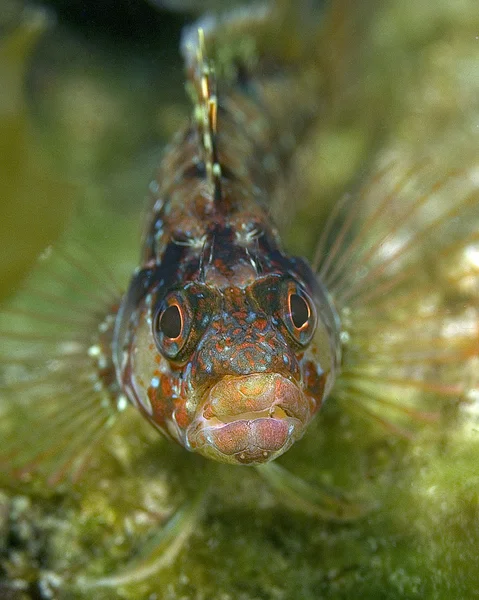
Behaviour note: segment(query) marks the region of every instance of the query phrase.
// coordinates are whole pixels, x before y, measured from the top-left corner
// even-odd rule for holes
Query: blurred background
[[[58,236],[78,206],[89,202],[108,205],[120,216],[130,212],[139,222],[146,185],[157,162],[162,145],[184,121],[188,109],[183,88],[182,64],[177,50],[181,28],[186,19],[186,15],[159,9],[143,1],[87,2],[47,2],[33,5],[13,0],[1,0],[0,5],[0,225],[0,296],[10,292],[41,250]]]

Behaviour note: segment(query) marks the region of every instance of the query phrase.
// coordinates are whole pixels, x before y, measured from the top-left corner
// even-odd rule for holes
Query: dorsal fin
[[[189,89],[194,105],[194,119],[198,128],[203,161],[208,179],[214,187],[214,200],[218,202],[221,198],[221,167],[218,160],[217,143],[217,117],[218,107],[216,74],[213,63],[207,57],[205,45],[205,34],[203,28],[198,28],[196,44],[189,47],[186,57],[187,61],[186,65],[189,83]]]

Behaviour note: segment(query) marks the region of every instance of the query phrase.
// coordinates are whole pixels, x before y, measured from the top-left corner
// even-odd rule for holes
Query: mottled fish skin
[[[128,396],[153,425],[185,447],[219,461],[237,464],[257,464],[276,458],[300,438],[332,387],[340,358],[338,318],[327,293],[305,260],[285,254],[268,209],[280,171],[287,170],[295,139],[304,134],[317,106],[314,90],[318,82],[311,82],[299,110],[297,101],[300,72],[269,70],[248,71],[245,65],[238,65],[236,77],[218,90],[213,66],[205,57],[204,32],[200,27],[193,36],[189,33],[184,44],[187,73],[196,109],[190,122],[167,149],[154,180],[150,183],[151,201],[139,267],[133,278],[118,315],[113,346],[118,377]]]

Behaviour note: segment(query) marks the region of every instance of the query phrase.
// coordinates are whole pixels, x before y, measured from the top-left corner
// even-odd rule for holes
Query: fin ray
[[[332,522],[346,522],[364,516],[371,507],[351,500],[340,490],[322,486],[312,485],[288,471],[276,462],[272,462],[261,465],[257,465],[256,469],[260,475],[271,487],[277,494],[279,500],[295,511],[300,511],[312,516]]]
[[[466,404],[471,390],[478,387],[473,364],[479,355],[478,268],[459,266],[468,248],[476,248],[478,242],[479,192],[477,184],[477,165],[473,160],[457,168],[441,169],[441,165],[427,156],[416,159],[413,152],[393,155],[393,160],[384,153],[384,168],[380,165],[359,192],[349,215],[342,208],[337,210],[332,224],[326,224],[327,232],[319,242],[315,263],[337,305],[343,323],[344,335],[343,369],[333,393],[344,406],[374,420],[389,431],[406,438],[412,437],[408,427],[403,427],[403,418],[419,421],[435,421],[448,403]],[[340,242],[332,246],[332,255],[327,254],[329,231],[339,231]],[[463,282],[467,274],[472,278],[467,288]]]
[[[23,479],[38,475],[49,485],[57,485],[67,478],[76,477],[85,470],[85,457],[90,456],[119,414],[117,402],[120,392],[115,379],[110,349],[114,312],[119,300],[118,287],[113,281],[114,277],[102,264],[95,264],[94,251],[78,250],[79,244],[75,239],[76,221],[56,248],[48,248],[22,287],[0,310],[0,402],[2,446],[0,450],[0,462],[5,473],[15,474]],[[91,353],[92,348],[98,349],[99,353]]]

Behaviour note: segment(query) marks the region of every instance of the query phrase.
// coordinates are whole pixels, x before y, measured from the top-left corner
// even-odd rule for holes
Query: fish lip
[[[206,391],[198,407],[194,418],[186,432],[186,445],[189,449],[219,461],[234,464],[259,464],[273,459],[286,451],[296,441],[301,437],[313,414],[310,403],[298,383],[277,373],[269,374],[260,373],[244,376],[226,376]],[[249,408],[248,396],[239,399],[238,411],[234,401],[237,397],[237,391],[244,383],[254,388],[260,381],[262,386],[258,395],[251,394],[253,409]],[[232,387],[231,400],[223,405],[221,393],[227,394]],[[226,448],[225,440],[229,440]]]
[[[206,419],[216,418],[217,420],[226,424],[233,421],[242,419],[249,420],[266,417],[286,418],[286,417],[298,420],[302,422],[307,420],[310,416],[305,409],[306,405],[304,395],[298,382],[279,373],[253,373],[248,375],[226,376],[211,386],[204,395],[197,412],[202,412]],[[233,410],[233,406],[227,407],[231,410],[227,413],[215,410],[214,405],[214,397],[217,390],[225,387],[225,383],[229,387],[233,385],[239,386],[242,382],[251,382],[267,380],[268,393],[262,406],[256,409],[240,410]],[[272,398],[273,388],[276,393],[281,392],[280,398]],[[255,393],[251,393],[251,397],[255,397]]]
[[[247,375],[226,375],[208,389],[204,395],[197,410],[197,416],[201,413],[208,420],[215,418],[220,422],[226,424],[240,419],[249,420],[260,418],[286,418],[295,419],[301,422],[307,422],[311,417],[311,408],[298,382],[279,373],[251,373]],[[229,402],[224,400],[224,396],[231,397]]]

